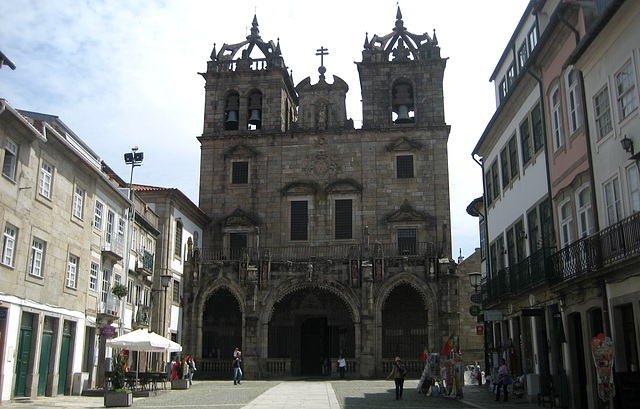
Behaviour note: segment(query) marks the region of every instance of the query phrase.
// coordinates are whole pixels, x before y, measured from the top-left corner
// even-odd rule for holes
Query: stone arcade
[[[200,207],[213,221],[203,233],[202,243],[190,243],[184,288],[184,351],[197,357],[200,377],[231,377],[232,352],[236,346],[243,350],[245,376],[251,379],[322,374],[321,363],[324,356],[332,362],[335,375],[338,354],[346,356],[350,377],[373,377],[386,375],[395,356],[402,356],[412,373],[422,372],[421,352],[425,346],[438,350],[453,331],[458,331],[458,275],[451,254],[447,142],[450,129],[444,119],[443,80],[446,58],[441,58],[436,36],[411,34],[404,26],[400,9],[390,35],[366,37],[361,62],[357,62],[362,91],[363,127],[355,130],[351,119],[347,119],[345,101],[348,85],[336,75],[330,84],[321,65],[319,79],[314,85],[308,77],[295,86],[282,57],[280,44],[260,38],[256,16],[245,41],[213,49],[206,73],[204,127],[201,142]]]

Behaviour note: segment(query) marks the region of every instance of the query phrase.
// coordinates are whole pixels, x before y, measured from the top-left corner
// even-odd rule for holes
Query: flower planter
[[[172,390],[180,390],[189,389],[189,380],[187,379],[175,379],[171,381],[171,386]]]
[[[125,407],[132,406],[133,400],[133,395],[131,391],[106,391],[104,397],[104,407]]]

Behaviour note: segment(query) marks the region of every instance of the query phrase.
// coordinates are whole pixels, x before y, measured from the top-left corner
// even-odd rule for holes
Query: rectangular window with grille
[[[248,184],[248,178],[249,162],[232,162],[232,184]]]
[[[408,178],[414,178],[413,159],[413,155],[400,155],[396,157],[397,163],[397,179]]]
[[[352,199],[342,199],[340,200],[335,200],[335,240],[348,239],[353,239],[352,230]]]
[[[291,201],[291,207],[290,240],[308,240],[308,201]]]
[[[180,303],[180,281],[176,280],[173,280],[172,296],[173,300],[172,298],[173,303],[178,304]]]
[[[398,246],[400,255],[414,255],[418,253],[416,253],[417,241],[417,233],[416,229],[398,229]]]
[[[181,257],[182,251],[182,243],[183,225],[181,221],[176,221],[176,228],[174,240],[174,255],[179,258]],[[143,245],[143,242],[141,238],[140,245]]]

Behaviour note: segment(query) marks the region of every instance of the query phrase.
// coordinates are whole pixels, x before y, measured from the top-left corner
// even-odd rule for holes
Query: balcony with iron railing
[[[107,234],[102,243],[101,249],[103,257],[116,261],[116,262],[122,260],[124,253],[124,237],[114,234]]]
[[[350,244],[305,245],[276,246],[255,248],[251,247],[233,249],[223,248],[198,249],[199,262],[234,261],[240,261],[246,257],[251,261],[256,261],[268,257],[272,261],[291,261],[296,262],[314,260],[347,260],[353,258],[361,258],[368,255],[372,257],[421,259],[436,257],[436,248],[433,242],[418,242],[400,245],[395,243],[377,243],[369,246],[360,243]]]
[[[97,311],[98,317],[101,319],[112,320],[120,318],[120,307],[121,299],[110,293],[106,293],[102,295],[102,299],[98,299]]]
[[[136,310],[134,326],[136,329],[141,328],[148,327],[150,322],[150,307],[145,305],[137,305]]]
[[[138,255],[136,266],[137,271],[143,272],[149,275],[153,274],[154,262],[154,255],[146,250],[144,250],[140,253]]]
[[[595,272],[640,256],[640,211],[627,218],[592,235],[579,240],[562,249],[551,256],[552,272],[550,279],[550,284],[558,284]]]
[[[543,248],[513,266],[507,267],[498,271],[494,276],[488,277],[482,285],[482,297],[483,305],[489,305],[502,299],[511,296],[519,294],[535,286],[545,282],[550,273],[551,269],[548,258],[552,251],[552,248]]]

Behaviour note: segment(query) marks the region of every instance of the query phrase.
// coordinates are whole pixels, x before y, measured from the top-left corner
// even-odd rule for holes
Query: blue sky
[[[204,80],[196,73],[204,71],[214,44],[237,43],[246,38],[255,12],[262,38],[280,42],[285,63],[292,70],[295,84],[310,76],[313,84],[318,78],[319,57],[314,54],[321,45],[329,49],[324,61],[329,83],[335,74],[348,83],[347,114],[359,128],[362,115],[360,88],[355,61],[359,61],[366,33],[384,35],[394,28],[397,1],[365,0],[311,2],[287,0],[258,1],[121,0],[23,0],[0,2],[0,50],[18,66],[15,72],[4,66],[0,71],[0,98],[6,99],[14,108],[56,115],[126,180],[130,171],[121,156],[135,145],[146,155],[143,165],[135,170],[133,182],[177,188],[198,204],[200,148],[196,137],[202,133],[204,98]],[[442,56],[449,58],[445,72],[445,117],[451,128],[449,147],[453,258],[470,256],[479,244],[477,220],[465,214],[467,205],[482,194],[481,168],[471,159],[471,152],[495,110],[494,88],[489,79],[529,0],[401,0],[400,4],[406,29],[417,34],[436,31]]]

